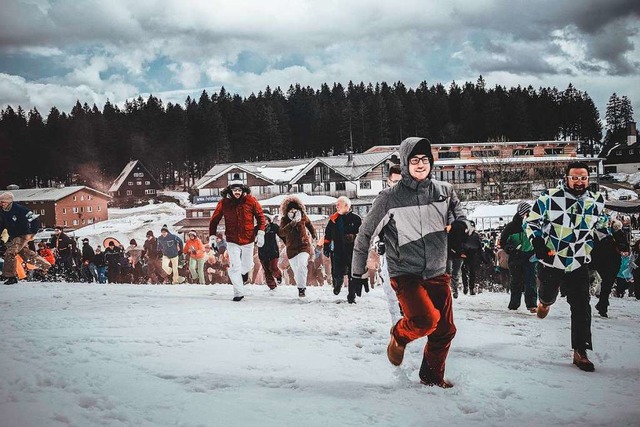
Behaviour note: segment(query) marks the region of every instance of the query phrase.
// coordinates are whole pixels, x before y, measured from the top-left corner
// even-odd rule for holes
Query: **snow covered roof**
[[[117,191],[122,185],[135,166],[138,162],[138,160],[131,160],[125,167],[120,174],[116,179],[108,191],[111,192]]]
[[[448,147],[473,147],[494,146],[498,145],[503,146],[539,145],[563,145],[576,144],[580,141],[563,141],[548,140],[544,141],[520,141],[498,142],[485,142],[467,143],[463,142],[445,143],[432,143],[431,146],[435,148]],[[369,153],[389,151],[398,151],[400,144],[395,145],[382,145],[374,146],[365,151],[364,153]]]
[[[279,207],[284,199],[290,196],[294,196],[299,198],[301,202],[307,206],[327,206],[335,204],[337,198],[329,196],[319,195],[308,195],[305,193],[296,193],[294,194],[285,194],[276,196],[268,199],[260,200],[260,205],[263,207]]]
[[[576,162],[574,161],[592,162],[598,162],[603,160],[595,157],[575,156],[548,156],[540,157],[533,156],[529,157],[489,157],[481,158],[459,159],[441,159],[435,161],[434,165],[439,166],[467,165],[474,164],[481,164],[485,165],[490,164],[510,164],[533,163]]]
[[[392,156],[394,152],[388,151],[386,152],[379,152],[356,154],[352,154],[352,159],[350,160],[348,155],[343,155],[327,157],[320,157],[319,160],[348,179],[357,179]]]
[[[85,189],[101,195],[108,199],[112,197],[92,188],[85,186],[68,186],[70,187],[52,188],[43,188],[21,189],[11,191],[14,195],[14,200],[18,202],[54,201],[57,201],[81,190]]]
[[[257,177],[274,184],[281,183],[288,183],[310,164],[315,159],[292,159],[288,160],[265,161],[249,163],[226,163],[216,165],[194,184],[193,188],[202,188],[225,173],[232,169],[238,168]]]

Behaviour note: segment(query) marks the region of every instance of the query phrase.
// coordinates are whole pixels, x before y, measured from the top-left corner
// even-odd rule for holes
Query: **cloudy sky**
[[[322,82],[403,82],[412,88],[425,79],[429,84],[474,81],[482,74],[489,85],[555,86],[563,90],[570,82],[592,96],[602,116],[610,94],[627,95],[633,103],[636,120],[640,112],[640,3],[636,0],[447,0],[385,0],[254,0],[0,0],[0,107],[22,105],[26,110],[36,106],[45,117],[52,105],[68,112],[77,99],[102,107],[107,98],[119,104],[130,98],[152,93],[166,102],[183,103],[188,94],[197,97],[204,88],[211,93],[223,86],[230,92],[245,96],[269,86],[287,89],[293,82],[318,88]]]

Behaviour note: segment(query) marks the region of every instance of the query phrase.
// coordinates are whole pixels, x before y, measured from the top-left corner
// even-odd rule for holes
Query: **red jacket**
[[[223,199],[219,201],[211,217],[209,227],[209,235],[215,235],[217,231],[217,227],[223,216],[225,220],[225,233],[227,241],[233,243],[240,245],[244,245],[254,242],[256,230],[265,230],[265,219],[261,205],[256,198],[249,194],[249,191],[247,187],[240,199],[236,199],[226,191],[223,191]],[[257,223],[257,229],[254,225],[254,217]]]

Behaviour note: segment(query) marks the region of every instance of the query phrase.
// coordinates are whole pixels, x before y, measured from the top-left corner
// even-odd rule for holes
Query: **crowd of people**
[[[419,374],[421,384],[446,388],[454,386],[444,376],[447,356],[456,331],[453,315],[453,302],[461,292],[473,296],[489,283],[499,283],[510,292],[508,310],[519,310],[523,296],[526,309],[543,320],[559,296],[564,296],[571,308],[571,342],[574,364],[586,372],[595,369],[586,352],[592,350],[590,293],[598,282],[596,311],[607,318],[610,293],[640,296],[634,285],[640,282],[640,272],[635,263],[640,251],[640,241],[631,246],[631,218],[614,219],[607,215],[602,194],[590,192],[588,166],[577,161],[568,165],[560,186],[545,191],[532,205],[521,201],[511,222],[498,231],[478,232],[473,222],[467,219],[452,184],[430,178],[434,160],[429,140],[413,137],[402,141],[399,150],[400,165],[389,168],[387,187],[375,199],[371,210],[363,220],[351,210],[351,201],[343,196],[337,199],[335,213],[329,217],[324,230],[316,230],[301,200],[292,194],[283,199],[278,215],[268,214],[237,174],[230,181],[209,221],[208,239],[202,240],[195,230],[188,232],[184,241],[164,224],[158,237],[149,229],[141,246],[132,238],[127,247],[112,239],[92,247],[88,238],[83,238],[81,246],[59,226],[49,241],[32,242],[39,225],[35,214],[14,201],[11,192],[0,193],[0,229],[6,229],[8,239],[4,249],[3,278],[8,286],[23,278],[109,283],[198,284],[230,283],[233,287],[233,302],[245,299],[244,284],[264,284],[272,291],[283,285],[296,285],[300,299],[307,296],[307,286],[331,285],[336,296],[346,286],[347,302],[352,304],[373,286],[381,285],[387,298],[392,327],[386,356],[393,365],[402,365],[407,344],[424,336],[428,337]],[[224,234],[218,229],[224,219]]]

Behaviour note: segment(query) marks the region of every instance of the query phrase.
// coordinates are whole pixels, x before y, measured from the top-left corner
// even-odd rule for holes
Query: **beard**
[[[573,188],[569,187],[568,188],[569,192],[575,196],[580,196],[584,194],[587,190],[587,187],[585,186],[574,186]]]

